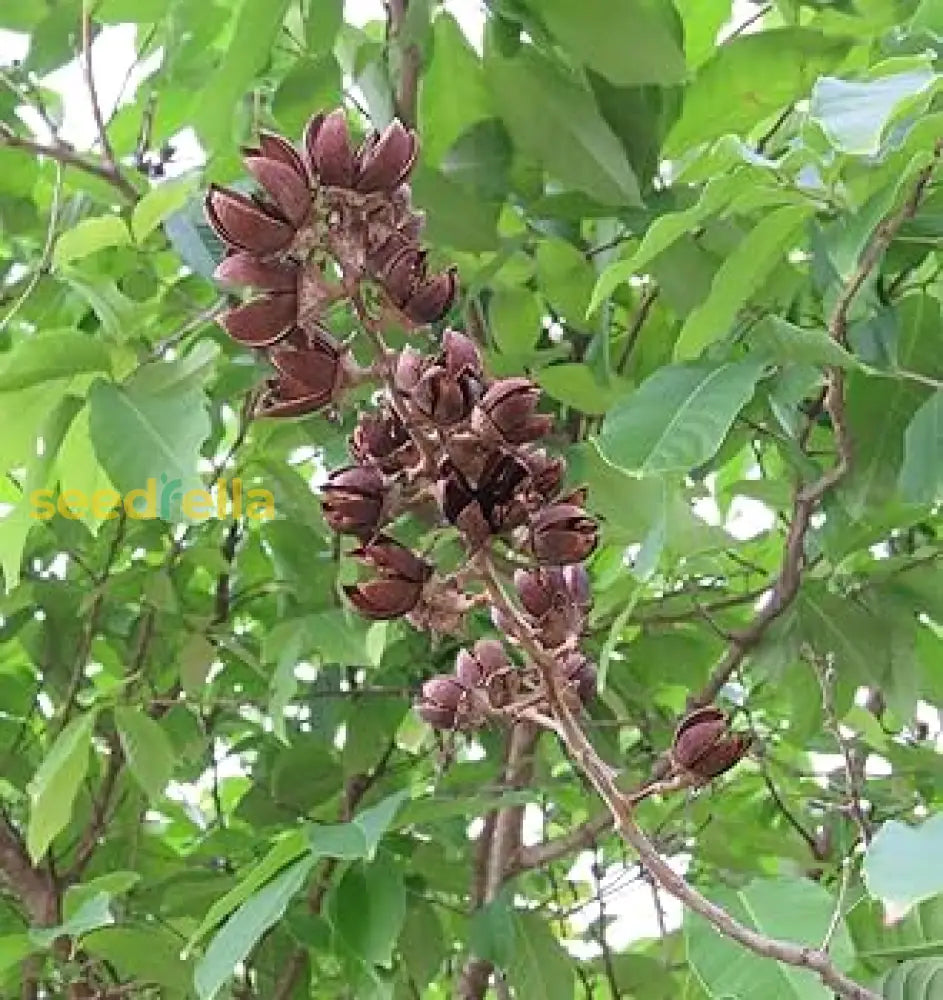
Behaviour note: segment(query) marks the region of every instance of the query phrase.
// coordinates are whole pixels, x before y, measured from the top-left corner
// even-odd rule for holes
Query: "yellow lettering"
[[[58,510],[60,515],[64,518],[71,520],[77,520],[81,518],[86,511],[87,507],[86,497],[82,491],[74,489],[66,489],[60,495],[58,501]]]
[[[47,520],[53,517],[56,511],[56,506],[52,499],[54,492],[50,489],[38,489],[30,492],[31,517],[38,520]]]

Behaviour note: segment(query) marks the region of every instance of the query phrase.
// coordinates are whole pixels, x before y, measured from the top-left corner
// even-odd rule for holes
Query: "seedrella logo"
[[[30,495],[31,517],[38,520],[49,520],[57,514],[65,519],[80,520],[90,514],[100,520],[110,520],[119,516],[119,510],[123,510],[126,517],[136,520],[159,519],[169,522],[183,520],[200,521],[212,518],[243,518],[265,520],[274,517],[274,498],[269,490],[262,488],[244,489],[240,478],[216,480],[212,490],[201,487],[184,489],[184,480],[179,477],[171,478],[164,472],[159,478],[149,477],[142,488],[133,489],[124,494],[114,489],[99,489],[89,493],[76,489],[62,489],[57,496],[53,489],[34,490]]]

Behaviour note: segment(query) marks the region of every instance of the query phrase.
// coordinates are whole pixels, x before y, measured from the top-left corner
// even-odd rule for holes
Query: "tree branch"
[[[780,940],[761,934],[740,923],[724,910],[709,900],[672,869],[634,820],[634,798],[623,793],[616,784],[615,773],[596,752],[558,688],[554,659],[535,640],[517,608],[507,599],[489,562],[484,559],[483,573],[491,601],[507,615],[516,639],[541,673],[544,689],[553,717],[551,724],[572,760],[604,801],[613,819],[616,830],[625,842],[634,848],[642,862],[661,887],[708,921],[722,933],[760,955],[815,972],[824,983],[840,996],[852,1000],[880,1000],[878,995],[843,975],[834,965],[827,954],[819,949]]]
[[[136,202],[140,196],[134,187],[119,173],[105,165],[87,160],[83,155],[64,143],[57,145],[47,145],[18,135],[5,123],[0,122],[0,146],[23,150],[37,156],[46,157],[89,174],[113,186],[129,201]]]
[[[416,123],[418,103],[418,90],[421,56],[418,46],[414,43],[400,45],[401,65],[395,103],[398,117],[407,126],[414,127]],[[388,42],[400,43],[406,20],[409,0],[387,0],[388,20]]]
[[[493,901],[516,868],[515,859],[520,852],[524,813],[524,806],[505,807],[488,817],[486,829],[489,835],[480,856],[476,858],[475,879],[483,883],[483,892],[478,901],[479,906]],[[508,790],[517,790],[527,787],[533,775],[534,765],[533,755],[539,733],[538,728],[528,721],[520,721],[513,725],[508,736],[503,779],[503,787]],[[459,978],[457,994],[463,1000],[483,1000],[493,968],[492,963],[472,955],[467,961]]]

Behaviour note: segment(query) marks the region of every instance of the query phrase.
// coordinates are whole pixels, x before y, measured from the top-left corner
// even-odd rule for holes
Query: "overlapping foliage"
[[[939,575],[943,358],[940,313],[939,56],[943,17],[935,0],[777,1],[717,40],[731,5],[684,0],[489,0],[481,46],[430,0],[390,3],[390,19],[355,28],[336,0],[25,1],[0,7],[0,27],[30,34],[27,57],[0,68],[0,393],[2,412],[0,699],[0,996],[263,997],[451,997],[470,956],[514,997],[829,997],[816,977],[742,950],[693,914],[655,939],[612,944],[607,884],[644,877],[554,739],[543,735],[523,768],[507,770],[504,732],[485,727],[473,741],[438,739],[410,708],[423,679],[452,670],[457,649],[493,631],[484,614],[467,633],[432,642],[401,623],[366,623],[343,600],[356,571],[322,517],[317,484],[344,460],[356,412],[250,422],[248,399],[269,368],[214,324],[230,293],[211,278],[223,252],[201,216],[208,184],[242,183],[239,150],[265,127],[296,136],[313,110],[345,102],[358,129],[414,111],[423,154],[412,181],[434,272],[458,263],[461,293],[447,321],[475,336],[492,375],[533,377],[561,428],[552,442],[601,527],[590,568],[595,598],[584,647],[598,662],[598,694],[584,709],[589,738],[631,789],[656,771],[689,697],[707,690],[754,739],[750,758],[707,790],[646,798],[637,821],[702,892],[758,932],[828,949],[836,967],[893,1000],[931,998],[943,978],[937,712],[943,705],[943,589]],[[44,77],[87,51],[96,27],[134,22],[140,59],[161,51],[160,65],[107,121],[107,142],[78,152],[57,139],[61,100]],[[81,497],[172,482],[181,495],[221,477],[273,493],[274,520],[232,515],[186,521],[175,507],[152,519],[110,518]],[[526,835],[484,885],[495,827],[521,829]],[[175,136],[191,127],[207,155],[204,167],[178,170]],[[803,508],[803,490],[842,458],[847,429],[849,470]],[[750,627],[787,567],[787,601],[759,630]],[[30,517],[34,490],[48,490],[70,516]],[[844,429],[822,405],[825,380],[841,382]],[[566,878],[580,851],[593,851],[593,878]],[[357,333],[353,316],[334,316],[336,339]],[[445,549],[455,537],[442,533],[409,541]]]

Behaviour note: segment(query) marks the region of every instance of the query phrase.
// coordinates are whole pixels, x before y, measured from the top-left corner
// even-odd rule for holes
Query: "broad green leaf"
[[[542,18],[566,49],[617,85],[628,86],[652,83],[666,85],[683,82],[686,71],[680,21],[672,5],[664,0],[584,0],[577,4],[569,0],[542,0],[539,8]]]
[[[931,395],[931,390],[906,379],[876,379],[863,372],[851,372],[848,378],[846,411],[856,455],[851,471],[839,490],[845,506],[853,516],[860,517],[868,507],[900,500],[900,475],[908,428],[916,413]],[[890,327],[887,332],[895,354],[893,365],[937,377],[943,375],[940,360],[943,355],[939,302],[929,295],[907,295],[892,315],[879,318]]]
[[[373,859],[380,841],[392,823],[401,805],[407,800],[409,793],[404,790],[392,794],[373,806],[358,813],[351,822],[342,824],[316,824],[309,827],[309,846],[314,855],[352,859]]]
[[[131,773],[151,800],[160,798],[172,775],[175,763],[174,749],[161,726],[141,709],[128,706],[117,706],[113,712],[120,742]]]
[[[340,101],[342,84],[341,69],[333,54],[325,53],[315,58],[303,58],[296,61],[291,69],[283,78],[274,96],[272,110],[285,134],[290,135],[300,135],[305,125],[313,113],[312,109],[334,105]],[[312,10],[319,5],[311,4]]]
[[[91,436],[99,460],[116,487],[126,495],[133,490],[144,491],[137,512],[171,521],[176,515],[176,506],[185,492],[204,488],[197,470],[201,446],[210,430],[202,389],[192,381],[182,386],[168,379],[165,384],[156,385],[145,368],[122,386],[101,380],[94,384],[89,395]],[[181,362],[166,363],[167,375],[184,367]],[[159,370],[166,367],[163,363],[152,367]]]
[[[192,997],[193,968],[191,963],[180,955],[180,938],[170,931],[150,924],[135,926],[126,921],[120,926],[112,926],[93,931],[85,936],[82,943],[83,951],[107,962],[117,971],[123,981],[146,982],[164,987],[162,995],[168,1000],[181,1000]]]
[[[511,354],[526,351],[534,347],[542,334],[543,311],[535,295],[524,288],[502,288],[497,289],[489,303],[488,312],[489,324],[493,338],[502,352]]]
[[[216,70],[194,96],[192,118],[201,137],[210,150],[214,150],[230,138],[232,125],[232,113],[237,103],[243,96],[254,78],[269,58],[272,44],[288,6],[288,0],[242,0],[235,15],[235,26],[233,35]]]
[[[108,215],[82,220],[58,238],[53,253],[53,262],[57,267],[85,257],[102,249],[130,245],[132,241],[126,224],[119,216]]]
[[[431,166],[440,165],[445,152],[471,125],[492,116],[492,102],[481,61],[472,48],[452,14],[442,12],[434,21],[432,31],[431,59],[424,74],[419,100],[419,120],[422,139],[423,159]]]
[[[92,735],[96,724],[97,712],[89,711],[73,719],[58,736],[30,782],[30,813],[26,839],[30,856],[35,864],[43,857],[52,841],[69,824],[75,797],[87,772]]]
[[[23,960],[34,950],[34,946],[27,934],[8,934],[0,937],[0,973],[4,973]]]
[[[869,846],[864,861],[862,872],[869,893],[882,901],[889,919],[897,919],[907,913],[914,905],[943,891],[943,875],[937,862],[943,845],[943,813],[937,813],[915,827],[896,820],[889,820],[884,823]]]
[[[184,207],[194,191],[197,181],[196,177],[184,177],[166,181],[153,188],[135,205],[131,220],[131,231],[136,242],[141,243],[169,216]]]
[[[420,991],[433,980],[448,952],[448,945],[442,922],[433,906],[416,900],[410,900],[398,943],[398,950],[413,981]]]
[[[882,979],[880,984],[881,996],[888,1000],[938,1000],[943,994],[943,959],[937,957],[921,959],[906,962],[890,970]]]
[[[185,640],[178,656],[180,679],[184,690],[190,697],[199,698],[204,691],[206,678],[217,655],[216,647],[202,634],[192,633]]]
[[[608,413],[595,444],[603,458],[612,465],[633,475],[650,476],[673,472],[686,472],[710,459],[719,448],[736,416],[751,398],[764,369],[763,360],[749,359],[717,366],[700,364],[671,365],[658,371]]]
[[[510,965],[516,950],[517,936],[517,929],[514,911],[507,892],[501,892],[491,901],[477,910],[472,916],[468,931],[468,943],[471,950],[476,956],[491,962],[502,969],[507,969]]]
[[[943,493],[943,390],[937,390],[917,411],[908,425],[904,440],[904,455],[899,477],[900,496],[906,501],[919,504],[935,504]]]
[[[66,396],[58,400],[53,410],[35,430],[34,442],[42,441],[42,449],[38,448],[28,457],[21,495],[13,507],[0,521],[0,564],[7,590],[12,589],[18,581],[24,547],[31,529],[52,514],[51,500],[55,462],[60,447],[72,421],[81,404],[76,396]],[[18,394],[11,394],[15,400]]]
[[[832,994],[814,972],[780,964],[746,950],[742,946],[718,933],[705,919],[688,910],[683,921],[688,960],[710,996],[736,1000],[754,1000],[759,997],[775,997],[780,1000],[831,1000]],[[821,885],[802,878],[756,879],[740,889],[719,888],[706,894],[740,922],[764,935],[819,947],[832,922],[836,901]],[[847,970],[853,962],[853,947],[844,923],[840,920],[832,940],[830,956],[838,969]]]
[[[742,188],[742,179],[737,173],[714,178],[705,186],[697,202],[688,208],[678,212],[658,216],[646,232],[637,250],[628,259],[618,260],[607,266],[598,279],[586,315],[592,315],[620,284],[627,282],[634,275],[644,273],[647,265],[682,236],[690,231],[710,216],[721,210]]]
[[[59,937],[79,938],[86,933],[115,922],[110,910],[111,894],[100,891],[84,901],[75,913],[58,926],[49,928],[35,928],[30,931],[30,938],[38,947],[48,947]]]
[[[508,969],[508,978],[520,997],[540,997],[546,1000],[572,1000],[575,994],[575,975],[572,960],[555,936],[544,918],[536,914],[517,912],[515,916],[516,929],[514,953]]]
[[[715,275],[707,299],[688,316],[675,345],[675,358],[680,360],[697,357],[705,346],[726,336],[740,309],[763,285],[772,272],[785,258],[812,210],[804,206],[784,206],[764,216],[725,260]]]
[[[288,905],[304,884],[316,860],[312,855],[298,861],[244,902],[232,915],[215,936],[197,965],[194,974],[194,983],[200,1000],[213,1000],[235,971],[237,965],[245,959],[268,929],[281,919]]]
[[[700,67],[694,80],[686,89],[682,113],[666,140],[662,155],[671,157],[696,144],[729,132],[746,133],[759,122],[807,94],[814,81],[840,61],[850,46],[849,40],[839,37],[829,37],[809,28],[786,27],[737,37],[719,47],[713,56]]]
[[[333,896],[330,915],[332,924],[347,946],[367,965],[391,966],[394,946],[402,928],[406,913],[406,892],[401,873],[388,857],[381,857],[368,864],[351,866],[344,875]]]
[[[305,23],[305,36],[308,51],[317,53],[330,51],[338,32],[344,22],[343,9],[343,0],[321,0],[309,6]]]
[[[72,919],[90,899],[100,894],[105,894],[111,898],[124,894],[141,881],[140,873],[132,871],[114,871],[69,887],[65,893],[63,901],[63,915],[66,920]]]
[[[555,239],[540,242],[536,250],[537,278],[542,293],[557,313],[574,325],[579,324],[586,312],[588,303],[594,287],[594,272],[585,255],[572,244],[564,240]]]
[[[539,369],[536,380],[550,397],[568,406],[587,414],[602,415],[632,390],[633,385],[629,380],[613,375],[608,385],[602,385],[596,379],[588,365],[579,363],[567,363]]]
[[[308,850],[308,838],[303,830],[298,829],[284,835],[235,887],[212,905],[187,943],[184,952],[190,952],[196,943],[280,872]]]
[[[791,363],[854,368],[859,366],[857,359],[830,336],[824,329],[799,327],[777,316],[767,316],[749,330],[747,338],[751,348],[759,354],[777,363]]]
[[[825,76],[817,81],[811,95],[810,117],[819,124],[831,144],[841,152],[857,155],[873,155],[879,152],[883,136],[889,124],[904,111],[919,111],[926,107],[938,87],[941,77],[934,72],[929,62],[913,66],[913,60],[890,60],[881,67],[883,73],[869,80],[848,81]],[[895,73],[889,71],[898,63],[909,65],[908,69]]]
[[[95,453],[91,439],[88,406],[83,406],[71,423],[56,457],[55,475],[59,483],[60,495],[65,496],[69,490],[74,491],[89,501],[73,508],[80,519],[94,535],[102,523],[118,516],[116,508],[112,511],[106,511],[107,500],[117,494]],[[96,494],[99,500],[96,508]]]
[[[111,372],[111,357],[107,346],[100,338],[74,330],[42,332],[19,342],[14,350],[4,355],[5,363],[0,370],[0,392],[19,390],[49,381],[67,378],[83,373]]]
[[[577,78],[529,48],[525,48],[509,60],[493,54],[486,59],[486,72],[496,110],[505,121],[515,146],[542,164],[549,174],[605,204],[616,205],[636,205],[640,203],[639,187],[621,144],[598,113],[591,93]]]

